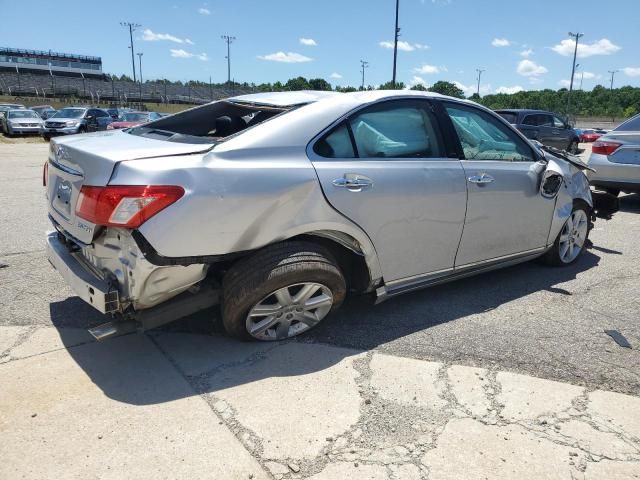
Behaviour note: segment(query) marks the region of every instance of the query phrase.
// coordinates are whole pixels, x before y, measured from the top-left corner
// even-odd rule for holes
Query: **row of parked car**
[[[24,134],[39,134],[46,139],[59,135],[65,135],[115,129],[128,128],[161,118],[161,114],[154,112],[145,112],[116,107],[104,109],[88,106],[79,106],[67,107],[57,110],[48,105],[38,106],[27,108],[23,105],[15,104],[0,104],[0,131],[9,136]]]

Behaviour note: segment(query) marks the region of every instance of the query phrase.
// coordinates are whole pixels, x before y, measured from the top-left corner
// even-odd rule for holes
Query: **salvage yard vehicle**
[[[21,134],[39,134],[43,124],[43,122],[39,115],[34,111],[29,109],[12,109],[7,111],[6,111],[4,116],[0,121],[3,131],[9,136]]]
[[[47,140],[54,136],[63,135],[67,135],[105,130],[112,121],[111,117],[106,111],[97,108],[77,107],[67,107],[60,110],[45,121],[41,133],[42,137]]]
[[[590,157],[587,163],[596,170],[589,173],[589,178],[592,185],[617,196],[621,192],[640,192],[640,114],[627,120],[611,131],[601,136],[593,143]]]
[[[55,229],[47,237],[49,260],[80,298],[114,319],[90,331],[98,340],[128,332],[145,330],[219,303],[224,326],[229,334],[244,339],[281,340],[306,332],[339,307],[348,292],[372,295],[378,302],[406,292],[541,257],[548,264],[562,266],[574,263],[584,250],[595,213],[583,162],[578,158],[533,143],[495,113],[472,102],[424,92],[372,91],[349,93],[325,92],[289,92],[252,94],[217,101],[137,127],[52,140],[45,172],[50,219]]]

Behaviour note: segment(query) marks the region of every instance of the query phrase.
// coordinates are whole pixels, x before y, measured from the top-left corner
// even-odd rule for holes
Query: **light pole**
[[[227,83],[231,83],[230,64],[230,45],[235,39],[236,41],[236,37],[227,35],[222,35],[221,37],[227,44],[227,55],[226,57],[228,65],[228,79]]]
[[[136,80],[135,57],[134,53],[133,36],[133,31],[142,25],[130,22],[120,22],[120,26],[128,27],[130,35],[130,45],[131,53],[132,67],[133,77],[134,83]]]
[[[142,85],[143,81],[142,70],[142,60],[143,52],[138,52],[137,55],[139,59],[139,75],[140,79],[139,86],[139,92],[140,102],[142,102]]]
[[[478,73],[477,80],[477,95],[479,98],[480,94],[480,87],[481,77],[482,73],[486,71],[487,70],[481,69],[476,69],[477,73]]]
[[[614,71],[609,71],[607,72],[611,74],[610,87],[610,91],[614,90],[613,89],[614,78],[615,74],[619,72],[619,70],[612,70]]]
[[[397,56],[397,52],[398,38],[400,33],[400,29],[398,25],[399,21],[399,0],[396,0],[395,19],[394,42],[393,72],[392,81],[394,89],[396,85],[396,78]]]
[[[364,90],[365,88],[365,69],[369,67],[369,62],[362,60],[360,60],[361,67],[362,81],[361,89]]]
[[[568,35],[573,38],[575,38],[575,44],[571,76],[569,90],[567,98],[567,111],[566,113],[568,119],[570,115],[570,100],[573,84],[576,66],[577,51],[578,47],[579,38],[585,35],[582,33],[575,33],[569,32]]]

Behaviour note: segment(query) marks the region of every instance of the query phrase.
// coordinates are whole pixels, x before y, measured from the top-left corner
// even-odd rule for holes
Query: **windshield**
[[[84,109],[68,108],[64,108],[56,113],[52,118],[81,118],[86,110]]]
[[[39,118],[39,117],[34,111],[26,110],[20,110],[18,111],[9,111],[8,114],[8,118],[16,118],[14,119],[23,118]]]
[[[512,112],[497,112],[498,114],[508,122],[514,125],[517,121],[517,114]]]
[[[144,113],[125,113],[122,117],[122,121],[127,122],[145,122],[149,120],[148,114]]]

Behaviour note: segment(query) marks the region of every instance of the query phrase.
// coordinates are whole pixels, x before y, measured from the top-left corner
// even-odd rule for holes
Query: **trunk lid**
[[[107,186],[117,164],[122,161],[190,154],[209,150],[214,145],[206,144],[175,143],[133,135],[120,131],[111,131],[92,134],[72,136],[51,140],[48,160],[47,191],[49,214],[59,229],[81,243],[90,244],[96,232],[96,225],[76,216],[75,212],[79,194],[82,186]]]
[[[632,165],[640,165],[640,132],[626,132],[622,131],[618,132],[609,132],[606,136],[602,136],[598,139],[601,141],[606,141],[617,142],[623,144],[614,152],[608,156],[608,160],[614,163]]]

